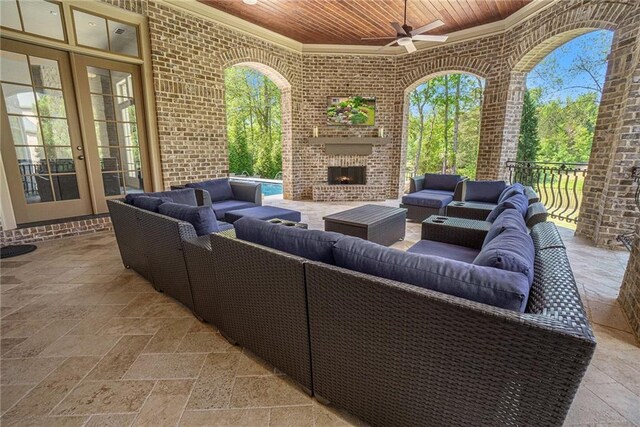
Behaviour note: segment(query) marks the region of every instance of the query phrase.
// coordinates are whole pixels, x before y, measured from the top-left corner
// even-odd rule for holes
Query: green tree
[[[538,130],[538,119],[537,106],[535,96],[529,89],[525,90],[521,122],[518,148],[517,153],[517,161],[535,161],[539,145]]]

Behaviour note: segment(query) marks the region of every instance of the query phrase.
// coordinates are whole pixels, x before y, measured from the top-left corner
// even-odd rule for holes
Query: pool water
[[[269,183],[263,182],[262,185],[262,192],[264,196],[279,195],[283,194],[283,185],[280,183]]]

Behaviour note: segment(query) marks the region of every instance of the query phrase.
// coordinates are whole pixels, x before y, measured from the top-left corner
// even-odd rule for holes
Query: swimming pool
[[[283,186],[282,181],[278,180],[265,179],[246,177],[247,178],[237,177],[233,177],[234,180],[254,182],[258,182],[262,184],[262,188],[261,186],[263,196],[283,195]]]

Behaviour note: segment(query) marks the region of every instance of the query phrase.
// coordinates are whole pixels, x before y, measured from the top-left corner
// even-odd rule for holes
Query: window
[[[40,0],[2,0],[0,3],[0,24],[4,27],[58,40],[66,40],[63,23],[62,12],[60,4],[52,1]]]
[[[137,27],[117,21],[73,9],[73,18],[77,44],[79,45],[131,56],[139,56]]]

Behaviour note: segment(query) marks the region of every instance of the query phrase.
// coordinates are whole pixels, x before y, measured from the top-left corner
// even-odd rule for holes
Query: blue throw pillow
[[[525,233],[529,233],[524,219],[516,209],[506,209],[496,219],[491,226],[484,240],[483,247],[485,246],[504,231],[513,229]]]
[[[185,187],[190,188],[196,188],[206,190],[210,195],[212,202],[216,202],[233,199],[234,195],[228,179],[226,178],[220,178],[222,179],[217,179],[194,183],[190,183],[185,185]]]
[[[165,197],[159,197],[141,196],[133,199],[133,205],[136,207],[157,213],[159,206],[163,204],[163,203],[172,202],[171,198]]]
[[[220,231],[214,212],[209,206],[191,206],[174,203],[162,203],[159,208],[159,213],[179,220],[188,222],[192,224],[198,236],[201,236]]]
[[[474,265],[464,262],[443,258],[438,256],[409,253],[386,247],[354,237],[345,237],[334,245],[334,255],[337,266],[356,271],[425,288],[474,301],[512,310],[524,311],[530,288],[527,277],[519,273]]]
[[[487,203],[498,203],[498,200],[506,185],[505,181],[467,181],[466,184],[465,196],[464,197],[465,201],[473,201]]]
[[[329,264],[334,264],[333,245],[345,236],[339,233],[303,229],[276,224],[250,217],[244,217],[234,222],[237,238],[302,257],[311,260],[323,262]]]
[[[506,187],[502,192],[498,199],[498,203],[500,203],[510,197],[517,194],[525,194],[525,188],[522,184],[518,183],[515,183],[511,185]]]
[[[523,194],[515,194],[499,204],[491,211],[486,220],[490,222],[494,222],[501,213],[508,209],[515,209],[522,215],[523,219],[527,212],[528,206],[528,201],[527,197]]]
[[[166,197],[170,199],[173,203],[186,204],[184,205],[196,206],[198,205],[195,190],[188,188],[180,189],[160,192],[142,193],[136,193],[126,194],[125,201],[130,204],[133,204],[133,200],[138,197]]]
[[[535,251],[532,239],[530,235],[517,230],[506,230],[492,240],[487,245],[483,247],[473,263],[476,265],[491,267],[498,269],[521,273],[527,277],[530,286],[533,283]]]
[[[462,179],[460,175],[436,174],[425,174],[425,177],[423,185],[423,189],[450,191],[452,192],[455,191],[456,186],[458,182]]]

